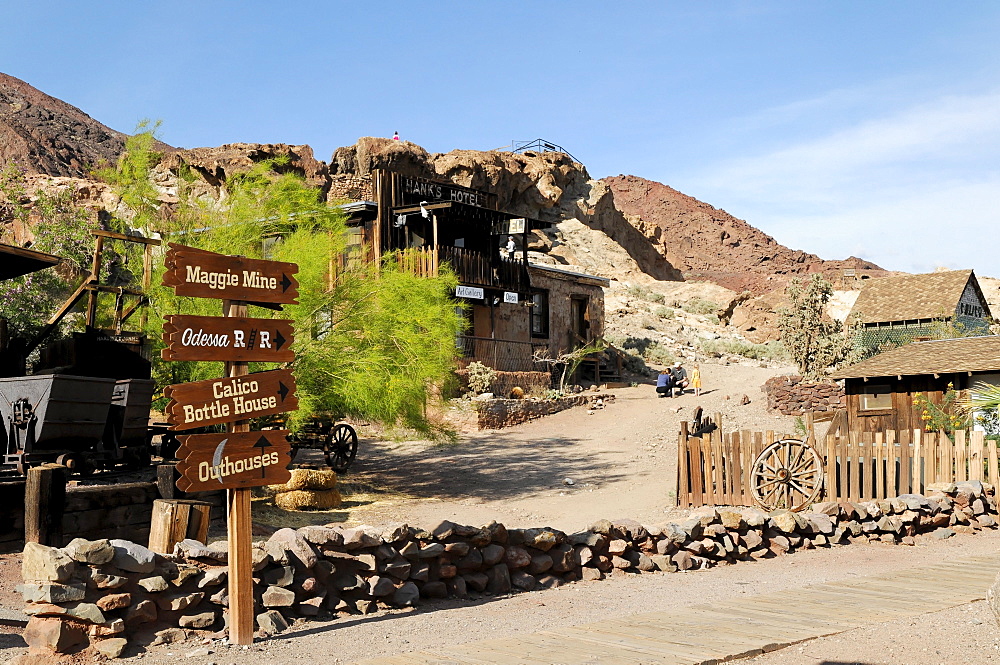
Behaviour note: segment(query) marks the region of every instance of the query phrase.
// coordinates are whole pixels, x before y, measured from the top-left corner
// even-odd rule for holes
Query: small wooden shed
[[[983,336],[914,342],[874,356],[860,363],[837,371],[831,378],[844,380],[847,400],[847,424],[849,430],[865,432],[924,429],[920,411],[913,405],[915,393],[921,393],[934,403],[940,403],[950,383],[956,391],[967,389],[980,382],[1000,384],[1000,335]]]
[[[991,312],[973,269],[940,271],[931,273],[900,275],[867,280],[848,317],[849,321],[859,320],[862,325],[855,342],[859,347],[876,350],[882,347],[897,346],[932,334],[934,325],[941,322],[959,325],[969,332],[988,333]]]

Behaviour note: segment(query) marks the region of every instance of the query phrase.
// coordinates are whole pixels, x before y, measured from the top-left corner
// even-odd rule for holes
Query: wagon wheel
[[[803,441],[792,439],[783,439],[768,445],[755,460],[751,472],[751,490],[754,501],[768,511],[781,508],[796,511],[801,510],[816,499],[822,487],[823,469],[823,460],[813,447]]]
[[[358,446],[358,439],[355,429],[349,425],[341,423],[334,426],[328,434],[324,442],[323,449],[327,463],[335,472],[342,473],[346,471],[355,458]]]

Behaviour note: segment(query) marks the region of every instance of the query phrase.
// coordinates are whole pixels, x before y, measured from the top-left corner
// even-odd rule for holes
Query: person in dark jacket
[[[663,369],[658,376],[656,390],[658,397],[671,397],[672,395],[673,377],[668,369]]]
[[[686,370],[682,367],[680,361],[674,363],[673,367],[669,370],[673,380],[672,383],[672,387],[678,390],[678,395],[683,395],[684,389],[688,386],[688,382]]]

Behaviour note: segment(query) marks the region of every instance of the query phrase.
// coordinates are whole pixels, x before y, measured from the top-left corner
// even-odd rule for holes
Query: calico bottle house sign
[[[289,479],[290,445],[284,430],[250,432],[250,418],[297,409],[294,378],[288,369],[248,374],[248,361],[289,362],[295,358],[291,349],[294,333],[290,320],[247,318],[247,304],[294,304],[297,297],[296,264],[222,255],[173,244],[167,254],[163,285],[173,287],[178,295],[222,299],[223,317],[174,315],[166,317],[162,336],[168,347],[162,351],[163,360],[224,361],[226,377],[165,387],[164,394],[171,399],[166,412],[172,429],[181,430],[225,422],[227,433],[181,436],[177,487],[186,493],[226,488],[229,559],[229,641],[243,645],[252,644],[254,629],[254,601],[252,581],[251,487],[283,483]]]
[[[173,430],[183,430],[210,425],[226,423],[238,419],[254,418],[297,410],[299,400],[295,397],[296,383],[291,370],[283,369],[256,373],[238,377],[213,379],[169,386],[164,389],[164,395],[171,400],[166,407],[167,420]]]

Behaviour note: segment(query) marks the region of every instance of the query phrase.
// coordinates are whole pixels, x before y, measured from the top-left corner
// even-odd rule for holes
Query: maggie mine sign
[[[180,361],[237,361],[290,362],[295,358],[291,346],[294,336],[291,321],[271,319],[177,315],[168,315],[163,328],[163,340],[169,345],[160,353],[163,360]]]
[[[198,434],[177,437],[181,443],[176,456],[182,460],[176,465],[181,477],[177,482],[178,488],[186,492],[208,491],[214,489],[228,489],[247,488],[270,484],[286,483],[292,477],[287,468],[290,461],[290,445],[287,439],[288,430],[269,430],[267,431],[215,434]]]
[[[171,243],[165,259],[166,271],[163,277],[163,284],[174,288],[177,295],[264,303],[295,304],[298,293],[298,283],[295,278],[298,268],[297,264],[224,255]]]
[[[226,378],[213,379],[169,386],[164,389],[164,396],[171,399],[166,408],[167,419],[173,430],[181,430],[292,411],[298,409],[298,400],[295,395],[296,383],[291,370],[283,369]]]

